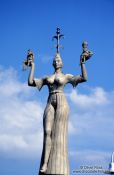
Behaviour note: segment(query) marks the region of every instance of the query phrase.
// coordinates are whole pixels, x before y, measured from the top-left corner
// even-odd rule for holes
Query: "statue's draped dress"
[[[51,140],[52,140],[51,146],[51,150],[50,152],[48,164],[46,174],[63,174],[68,175],[69,173],[68,153],[67,148],[67,136],[68,118],[69,108],[64,94],[62,93],[57,93],[55,94],[57,102],[57,106],[56,110],[54,114],[54,120],[52,128]],[[44,125],[46,125],[47,120],[46,118],[48,114],[48,111],[51,110],[50,105],[51,99],[53,96],[51,95],[48,100],[48,103],[44,113]],[[51,111],[50,112],[51,114]]]
[[[47,167],[47,171],[45,173],[41,173],[39,170],[39,175],[45,174],[58,175],[69,175],[69,164],[68,159],[67,140],[68,121],[69,108],[64,92],[60,91],[53,94],[53,93],[49,95],[47,105],[44,112],[43,118],[44,132],[44,136],[45,134],[45,127],[50,127],[51,120],[53,120],[53,124],[51,132],[51,148],[48,161]],[[40,167],[41,168],[44,162],[44,155],[45,147],[44,149],[45,141],[45,135],[44,138],[43,148],[41,160]],[[55,99],[56,97],[56,110],[54,111],[51,103],[54,97]],[[69,82],[74,86],[78,85],[77,84],[76,79],[74,81],[72,78],[72,82]],[[41,83],[39,87],[38,88],[42,87],[42,80],[41,82],[39,81]],[[48,146],[47,144],[47,148],[48,150]],[[53,115],[53,119],[52,117]]]

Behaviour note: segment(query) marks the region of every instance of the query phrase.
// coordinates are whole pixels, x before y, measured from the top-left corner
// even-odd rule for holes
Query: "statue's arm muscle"
[[[67,82],[65,83],[70,83],[74,86],[72,87],[75,87],[79,84],[77,83],[81,83],[87,81],[87,72],[85,66],[86,65],[82,63],[81,66],[81,73],[83,74],[75,76],[74,76],[70,74],[67,74],[66,76],[66,80]]]
[[[45,86],[45,78],[38,79],[34,79],[34,73],[35,65],[33,61],[31,64],[31,67],[28,79],[28,85],[30,86],[37,87],[40,91],[43,86],[44,84]]]

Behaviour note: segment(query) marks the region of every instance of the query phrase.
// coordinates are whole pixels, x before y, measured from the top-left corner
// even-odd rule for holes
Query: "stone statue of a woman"
[[[87,81],[87,74],[85,66],[85,62],[91,55],[92,57],[92,53],[86,50],[85,56],[84,54],[85,50],[82,54],[80,58],[81,71],[81,75],[73,76],[75,75],[68,74],[64,74],[62,71],[63,63],[59,52],[57,52],[54,58],[53,62],[54,72],[52,75],[42,78],[38,79],[34,79],[34,71],[35,63],[34,65],[33,55],[31,51],[28,57],[27,63],[26,64],[31,67],[30,68],[30,73],[28,79],[28,85],[31,86],[36,87],[40,90],[45,85],[47,85],[49,90],[49,94],[46,107],[44,111],[43,120],[44,137],[43,144],[43,148],[40,166],[39,175],[43,174],[60,175],[69,175],[68,150],[67,152],[67,134],[68,120],[69,108],[64,92],[64,86],[69,83],[71,83],[74,87],[78,84]],[[87,44],[85,41],[85,45]]]

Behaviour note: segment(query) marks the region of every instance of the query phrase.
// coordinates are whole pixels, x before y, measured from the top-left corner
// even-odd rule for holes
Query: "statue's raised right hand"
[[[27,58],[26,62],[27,66],[31,66],[31,63],[34,62],[34,57],[33,52],[29,49],[28,51]]]
[[[28,66],[31,67],[33,62],[34,62],[34,57],[33,52],[29,49],[28,51],[26,60],[23,62],[23,70],[26,70]]]

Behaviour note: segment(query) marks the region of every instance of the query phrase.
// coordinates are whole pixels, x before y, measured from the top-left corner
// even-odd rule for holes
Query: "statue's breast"
[[[48,77],[47,78],[46,80],[47,84],[53,84],[54,82],[55,76],[53,75]]]
[[[55,76],[54,82],[57,84],[61,84],[60,85],[64,84],[64,76],[62,75],[58,76]]]
[[[53,74],[55,75],[49,76],[46,80],[48,85],[51,84],[51,85],[54,84],[59,84],[57,85],[61,84],[59,85],[64,85],[65,79],[65,78],[64,74],[57,74],[59,75]]]

